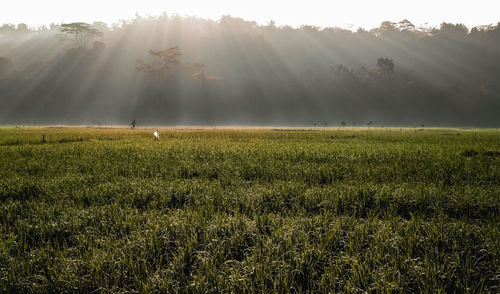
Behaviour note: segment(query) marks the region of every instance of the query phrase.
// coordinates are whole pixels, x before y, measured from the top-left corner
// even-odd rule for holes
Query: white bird
[[[158,139],[159,141],[159,131],[157,130],[153,133],[157,140]]]

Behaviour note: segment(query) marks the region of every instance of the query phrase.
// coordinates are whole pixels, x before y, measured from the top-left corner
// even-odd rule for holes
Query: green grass
[[[490,130],[424,129],[287,131],[255,130],[161,130],[161,141],[153,140],[152,130],[64,128],[0,128],[0,292],[51,293],[72,292],[316,292],[472,292],[500,292],[500,131]]]

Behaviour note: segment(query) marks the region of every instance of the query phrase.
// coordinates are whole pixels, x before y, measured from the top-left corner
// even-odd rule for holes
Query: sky
[[[367,29],[378,27],[383,20],[398,21],[407,19],[418,26],[438,26],[441,22],[462,23],[470,27],[500,22],[500,0],[423,0],[415,1],[393,0],[378,1],[360,0],[299,0],[258,0],[248,1],[226,0],[184,0],[170,1],[148,0],[135,1],[99,0],[72,1],[64,0],[15,0],[2,3],[0,11],[0,23],[10,23],[17,24],[22,22],[34,27],[44,24],[82,21],[86,22],[103,21],[109,24],[116,23],[123,19],[133,18],[137,13],[144,16],[150,15],[156,16],[162,13],[185,15],[217,20],[223,15],[228,15],[256,21],[260,24],[267,24],[271,19],[279,25],[288,25],[295,27],[305,24],[314,25],[322,27],[339,27],[353,29],[360,27]]]

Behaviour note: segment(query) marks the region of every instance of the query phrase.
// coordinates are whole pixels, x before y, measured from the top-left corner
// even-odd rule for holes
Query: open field
[[[495,130],[426,129],[294,130],[250,129],[200,130],[161,129],[159,141],[154,140],[151,129],[0,128],[0,292],[149,292],[166,290],[170,292],[358,292],[379,290],[383,292],[500,292],[500,132]]]

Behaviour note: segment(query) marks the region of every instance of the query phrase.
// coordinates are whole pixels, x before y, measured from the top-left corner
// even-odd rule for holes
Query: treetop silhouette
[[[86,47],[89,41],[95,38],[103,35],[103,33],[89,24],[82,22],[76,22],[74,23],[61,24],[60,30],[63,35],[63,39],[67,39],[75,41],[79,47]]]

